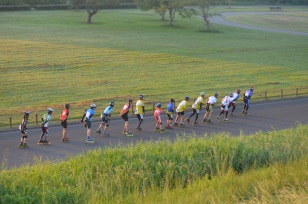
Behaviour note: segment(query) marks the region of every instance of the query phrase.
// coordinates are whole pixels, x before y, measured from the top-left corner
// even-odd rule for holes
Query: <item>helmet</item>
[[[92,110],[94,108],[96,108],[96,104],[92,103],[91,106]]]
[[[184,98],[185,100],[189,100],[189,96],[185,96]]]
[[[213,95],[216,97],[218,97],[218,93],[217,92]]]
[[[236,93],[238,94],[242,91],[240,89],[237,89]]]
[[[161,103],[157,103],[156,107],[159,108],[161,108]]]
[[[252,90],[255,88],[252,86],[251,85],[249,89]]]
[[[233,93],[230,93],[229,96],[232,97],[233,97]]]
[[[205,92],[201,92],[200,95],[200,96],[204,96],[205,94]]]
[[[140,99],[143,99],[144,97],[141,93],[139,96]]]
[[[70,106],[70,104],[65,104],[65,108],[69,108]]]
[[[169,100],[173,103],[175,103],[175,100],[172,98]]]
[[[130,97],[128,101],[130,102],[133,102],[133,99],[131,98]]]
[[[48,112],[53,112],[54,110],[52,108],[48,108]]]
[[[114,102],[110,102],[110,106],[113,107],[114,107]]]
[[[25,115],[29,115],[31,113],[29,111],[25,111],[24,113]]]

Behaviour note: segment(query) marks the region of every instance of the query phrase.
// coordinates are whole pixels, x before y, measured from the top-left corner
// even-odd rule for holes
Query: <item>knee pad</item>
[[[110,126],[109,125],[109,123],[105,124],[106,127]]]

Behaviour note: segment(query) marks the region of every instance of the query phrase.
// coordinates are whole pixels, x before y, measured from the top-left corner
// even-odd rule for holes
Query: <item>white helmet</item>
[[[96,108],[96,104],[92,103],[91,106],[91,108]]]
[[[53,112],[54,110],[52,108],[48,108],[48,112]]]

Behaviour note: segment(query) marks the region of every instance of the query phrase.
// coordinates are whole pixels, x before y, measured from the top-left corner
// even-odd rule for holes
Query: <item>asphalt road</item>
[[[102,137],[95,132],[99,125],[99,122],[92,123],[92,136],[95,141],[94,145],[85,142],[86,134],[86,130],[82,124],[69,124],[68,131],[68,137],[72,140],[68,143],[60,143],[62,129],[60,125],[49,128],[50,132],[49,140],[51,141],[51,145],[36,145],[42,129],[32,129],[28,130],[28,143],[30,147],[26,149],[22,149],[18,148],[20,137],[20,130],[12,131],[0,132],[0,160],[2,164],[0,169],[19,167],[26,164],[32,164],[38,161],[43,161],[48,160],[56,162],[68,156],[75,155],[96,148],[103,148],[129,144],[143,141],[166,139],[174,140],[178,136],[185,134],[195,134],[201,137],[215,133],[223,132],[227,132],[232,136],[237,136],[241,134],[248,135],[253,134],[259,131],[267,131],[284,129],[296,126],[297,123],[308,124],[308,117],[304,112],[307,110],[308,98],[304,98],[288,99],[277,101],[254,103],[252,97],[252,103],[249,112],[249,116],[240,116],[242,106],[240,102],[235,112],[235,117],[229,117],[230,122],[225,123],[216,121],[215,117],[220,112],[218,103],[215,108],[212,117],[214,124],[206,124],[202,123],[200,127],[195,127],[188,125],[184,128],[177,127],[172,130],[167,130],[166,134],[154,133],[155,121],[152,115],[146,116],[142,127],[144,131],[137,134],[133,137],[126,138],[122,136],[123,122],[121,119],[115,119],[110,121],[110,126],[109,130],[111,137]],[[132,115],[129,120],[130,129],[133,130],[137,122],[136,116]],[[199,117],[199,121],[203,118],[204,112],[202,111]],[[166,117],[167,116],[163,115],[162,118],[165,125]],[[192,111],[187,111],[185,115],[188,116]]]
[[[209,20],[213,23],[229,26],[242,28],[249,29],[264,31],[269,32],[284,33],[288,34],[297,35],[308,36],[308,33],[304,32],[295,31],[280,29],[270,28],[255,26],[239,23],[234,22],[226,20],[225,17],[236,15],[281,15],[279,14],[283,12],[278,12],[274,11],[276,12],[238,12],[222,13],[221,16],[215,16]],[[304,13],[306,14],[308,12],[294,12],[297,13]]]

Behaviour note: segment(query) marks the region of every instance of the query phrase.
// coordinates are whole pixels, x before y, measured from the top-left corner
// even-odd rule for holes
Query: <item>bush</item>
[[[66,4],[60,4],[56,5],[38,5],[32,6],[37,10],[68,10],[70,9],[70,5]]]
[[[0,11],[24,11],[31,10],[31,7],[28,5],[21,5],[19,6],[0,6]]]

